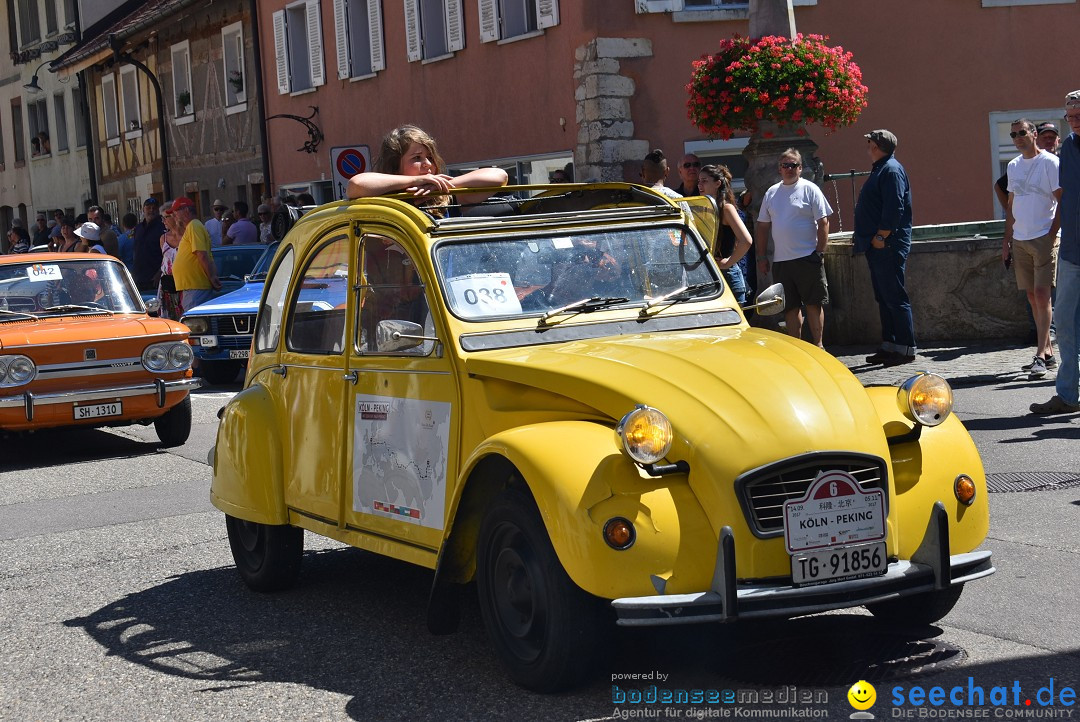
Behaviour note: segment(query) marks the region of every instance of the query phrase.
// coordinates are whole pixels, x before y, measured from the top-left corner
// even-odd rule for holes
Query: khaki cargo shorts
[[[1020,241],[1014,240],[1012,247],[1016,280],[1018,288],[1025,291],[1032,290],[1037,287],[1049,288],[1055,285],[1059,238],[1050,234],[1030,240]]]

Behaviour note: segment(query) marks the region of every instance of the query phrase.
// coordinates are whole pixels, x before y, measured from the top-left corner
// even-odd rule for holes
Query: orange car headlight
[[[626,414],[620,421],[615,430],[624,450],[631,459],[640,464],[653,464],[664,458],[670,450],[673,438],[672,426],[666,415],[654,408],[639,404],[635,409]]]
[[[897,403],[901,411],[911,420],[923,426],[936,426],[944,422],[951,412],[953,404],[953,397],[951,388],[945,379],[935,374],[922,373],[908,379],[900,385],[897,396]]]

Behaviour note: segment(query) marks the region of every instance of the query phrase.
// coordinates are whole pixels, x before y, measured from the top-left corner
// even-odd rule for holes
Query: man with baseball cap
[[[867,363],[891,366],[913,362],[917,356],[910,299],[905,287],[906,259],[910,250],[912,221],[911,191],[906,171],[893,155],[898,143],[896,136],[888,130],[880,129],[866,134],[868,153],[872,161],[872,169],[861,190],[855,210],[854,253],[866,253],[875,299],[878,303],[883,339],[880,349],[866,358]]]
[[[1044,122],[1036,125],[1036,144],[1039,149],[1057,155],[1059,152],[1059,131],[1056,124],[1052,122]]]
[[[1057,294],[1054,307],[1059,355],[1059,363],[1055,386],[1056,393],[1049,401],[1030,404],[1030,411],[1037,415],[1080,413],[1080,349],[1077,344],[1080,337],[1080,89],[1067,94],[1065,101],[1065,119],[1072,131],[1062,144],[1060,151],[1059,178],[1061,193],[1059,208],[1061,232],[1057,271]]]
[[[211,239],[204,225],[195,216],[194,202],[186,196],[182,196],[173,201],[172,211],[176,220],[177,231],[181,236],[173,267],[173,274],[176,288],[180,295],[181,310],[185,312],[213,298],[213,291],[221,288],[211,253]]]

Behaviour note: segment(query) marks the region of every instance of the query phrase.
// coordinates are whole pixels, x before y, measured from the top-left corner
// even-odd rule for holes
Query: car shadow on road
[[[158,451],[161,447],[156,438],[152,443],[143,442],[101,429],[69,427],[61,429],[48,429],[10,437],[0,450],[0,469],[7,471],[30,469],[40,469],[82,462],[115,459],[135,458]]]
[[[206,681],[200,692],[216,693],[212,702],[233,688],[276,682],[294,683],[349,696],[344,713],[357,720],[503,719],[512,708],[516,719],[590,719],[611,716],[616,689],[659,687],[678,689],[847,688],[854,680],[885,681],[945,670],[965,659],[965,652],[942,638],[941,628],[888,629],[866,614],[844,613],[737,627],[699,626],[617,630],[601,657],[605,660],[585,686],[563,694],[539,696],[514,686],[502,671],[487,641],[474,593],[466,594],[461,629],[457,635],[431,636],[425,627],[425,610],[431,578],[430,571],[354,549],[307,552],[299,586],[287,592],[265,596],[247,590],[232,567],[185,573],[152,588],[126,595],[84,617],[65,621],[66,626],[83,630],[110,654],[166,675]],[[844,707],[843,693],[833,693],[831,697]]]

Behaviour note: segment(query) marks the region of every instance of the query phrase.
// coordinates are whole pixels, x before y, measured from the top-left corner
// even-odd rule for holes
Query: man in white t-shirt
[[[1060,222],[1058,203],[1062,193],[1059,183],[1059,157],[1037,147],[1035,125],[1026,118],[1012,122],[1010,135],[1021,154],[1009,162],[1007,169],[1008,183],[1008,204],[1002,252],[1003,261],[1008,265],[1011,254],[1018,288],[1025,291],[1036,325],[1037,345],[1032,362],[1022,367],[1032,380],[1044,377],[1049,369],[1058,366],[1053,355],[1049,332],[1052,314],[1051,289],[1055,282]]]
[[[215,199],[212,206],[212,217],[208,219],[203,223],[210,235],[212,247],[216,247],[221,246],[223,241],[222,234],[222,218],[224,213],[228,210],[224,203],[219,199]]]
[[[763,274],[768,273],[770,264],[766,253],[771,230],[774,246],[772,264],[774,281],[783,283],[786,300],[785,316],[787,334],[801,338],[803,316],[802,307],[806,308],[805,317],[814,344],[821,347],[824,320],[823,307],[829,301],[823,254],[828,241],[829,216],[833,212],[819,186],[801,177],[802,159],[799,151],[789,147],[781,156],[779,166],[781,181],[767,190],[762,201],[755,229],[755,243],[759,269]]]

